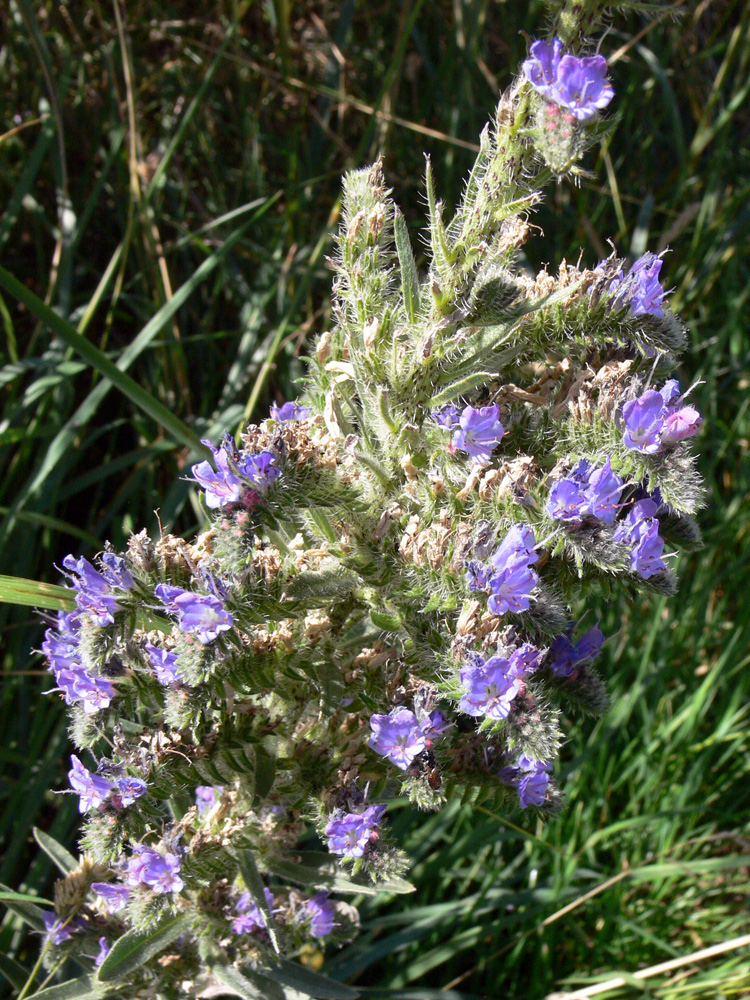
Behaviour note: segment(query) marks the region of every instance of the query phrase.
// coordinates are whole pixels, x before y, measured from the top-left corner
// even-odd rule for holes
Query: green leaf
[[[125,373],[98,348],[84,337],[70,324],[55,312],[10,273],[0,266],[0,283],[40,321],[48,327],[145,413],[150,416],[176,440],[192,449],[209,457],[209,451],[200,442],[199,438],[168,408],[143,388],[130,376]]]
[[[2,890],[0,893],[0,902],[20,902],[43,903],[50,906],[54,905],[51,901],[29,894]]]
[[[29,972],[13,959],[0,952],[0,972],[11,985],[19,991],[23,989],[29,978]]]
[[[255,789],[255,794],[257,799],[262,799],[266,798],[274,783],[276,771],[276,759],[274,754],[270,753],[264,746],[258,744],[255,746],[256,756]]]
[[[283,984],[305,992],[319,1000],[356,1000],[361,994],[352,987],[316,973],[298,964],[282,958],[276,966],[268,971],[277,980]]]
[[[17,898],[25,894],[16,893],[7,886],[0,882],[0,887],[5,897],[4,901],[8,908],[28,924],[35,930],[44,932],[46,930],[43,918],[43,910],[29,901]]]
[[[273,857],[264,860],[264,866],[278,876],[303,886],[320,890],[327,889],[335,892],[375,896],[383,892],[391,892],[401,894],[415,891],[415,886],[403,879],[394,879],[376,884],[369,882],[360,882],[341,874],[329,855],[319,852],[301,852],[296,855],[299,861]]]
[[[69,611],[75,607],[75,599],[74,592],[67,588],[55,585],[3,575],[0,575],[0,602],[48,609]]]
[[[38,844],[41,848],[54,862],[61,871],[66,875],[77,868],[79,863],[77,858],[72,855],[69,851],[48,834],[39,828],[33,827],[33,834]]]
[[[179,915],[166,920],[153,931],[145,932],[130,931],[114,943],[111,950],[98,971],[98,980],[103,981],[110,981],[123,978],[160,952],[179,936],[189,930],[191,923],[191,918],[185,915]]]
[[[292,1000],[285,990],[276,983],[254,971],[248,970],[241,972],[231,965],[213,965],[212,970],[216,978],[229,987],[236,995],[249,1000]]]
[[[241,875],[250,894],[265,920],[268,933],[275,952],[280,955],[280,950],[275,928],[274,918],[265,896],[265,887],[252,850],[246,849],[237,852],[234,856],[238,863]]]
[[[111,987],[100,982],[88,975],[84,975],[75,979],[44,989],[29,996],[28,1000],[94,1000],[105,996],[111,992]]]
[[[379,628],[389,632],[397,632],[402,626],[402,621],[400,617],[397,613],[389,613],[374,609],[370,609],[370,617],[374,624]]]
[[[407,227],[403,215],[399,209],[395,207],[393,220],[395,241],[400,267],[403,298],[405,310],[409,321],[414,322],[419,306],[419,279]]]

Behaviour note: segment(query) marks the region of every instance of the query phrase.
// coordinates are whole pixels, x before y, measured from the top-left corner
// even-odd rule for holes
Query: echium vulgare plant
[[[356,991],[318,976],[324,949],[354,937],[358,915],[342,894],[405,890],[406,859],[388,832],[387,801],[403,794],[422,809],[438,809],[450,797],[548,813],[561,807],[554,767],[563,738],[560,706],[596,714],[606,709],[605,685],[594,665],[606,636],[585,613],[586,595],[616,590],[674,592],[673,554],[701,543],[693,516],[702,494],[687,440],[702,421],[671,374],[685,337],[661,281],[662,257],[647,253],[629,266],[615,255],[588,268],[567,265],[531,277],[516,262],[544,183],[576,176],[584,150],[603,133],[602,113],[614,96],[604,56],[594,53],[589,34],[600,15],[623,4],[595,2],[561,7],[549,38],[533,42],[521,73],[499,103],[454,216],[446,219],[427,163],[429,270],[419,276],[403,216],[389,196],[380,162],[344,177],[344,213],[336,244],[333,327],[317,339],[302,400],[274,407],[268,419],[224,440],[191,473],[205,500],[210,525],[192,541],[134,534],[125,552],[103,551],[93,563],[70,555],[62,561],[76,604],[51,623],[42,646],[72,719],[71,787],[85,816],[80,865],[58,883],[43,949],[49,966],[71,955],[114,997],[276,996],[280,988],[322,996],[354,996]],[[299,841],[314,828],[319,850],[300,850]]]

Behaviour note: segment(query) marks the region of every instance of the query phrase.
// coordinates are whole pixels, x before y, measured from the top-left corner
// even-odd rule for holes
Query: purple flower
[[[529,805],[540,806],[544,804],[551,776],[544,770],[524,771],[517,781],[516,786],[521,807],[526,809]]]
[[[484,465],[491,461],[491,452],[500,441],[505,433],[504,428],[498,418],[499,408],[496,404],[477,409],[470,406],[465,407],[460,416],[458,428],[453,432],[452,443],[454,447],[465,451],[476,461]]]
[[[702,425],[702,417],[694,407],[686,406],[667,414],[661,436],[662,444],[673,444],[697,434]]]
[[[47,911],[42,914],[42,919],[45,926],[46,934],[46,940],[51,941],[53,945],[58,945],[71,938],[72,934],[86,926],[86,920],[82,917],[76,917],[71,921],[63,923],[54,911]]]
[[[449,405],[431,413],[432,419],[442,427],[452,430],[459,424],[459,415],[455,406]]]
[[[237,915],[233,921],[233,928],[236,933],[243,934],[265,930],[267,926],[265,916],[253,901],[249,891],[243,891],[236,904],[235,908]],[[264,893],[269,909],[272,909],[275,901],[273,896],[268,888],[264,888]]]
[[[471,560],[466,565],[466,580],[469,591],[481,590],[486,592],[488,589],[490,576],[492,575],[492,567],[475,560]]]
[[[394,709],[389,715],[373,715],[370,720],[370,725],[374,735],[368,741],[368,745],[376,752],[384,756],[402,770],[406,770],[417,756],[426,748],[426,737],[414,713],[407,708]]]
[[[551,764],[547,761],[542,761],[520,754],[511,766],[505,768],[500,775],[501,780],[508,782],[516,788],[522,808],[526,808],[530,805],[540,806],[544,804],[550,780]]]
[[[115,779],[115,784],[117,791],[113,796],[112,801],[114,806],[118,809],[132,805],[136,800],[146,793],[147,789],[147,785],[145,781],[135,777],[124,775]]]
[[[617,507],[624,484],[622,478],[612,471],[609,457],[603,467],[589,474],[587,488],[585,492],[585,502],[582,508],[583,512],[591,515],[608,524],[613,524],[618,507]]]
[[[590,629],[574,644],[569,635],[560,635],[555,638],[548,651],[549,667],[557,677],[568,677],[573,674],[575,667],[583,663],[593,661],[599,653],[604,640],[604,634],[595,626]]]
[[[659,523],[655,516],[659,507],[652,499],[643,499],[634,504],[623,522],[618,525],[612,539],[630,546],[630,568],[646,579],[662,572],[667,568],[661,557],[665,544],[659,533]]]
[[[83,557],[77,559],[71,554],[64,556],[63,564],[76,592],[76,601],[80,610],[88,614],[97,625],[104,626],[114,623],[114,612],[118,610],[117,600],[111,593],[109,584],[103,575],[97,571],[91,563]]]
[[[436,709],[431,712],[429,716],[421,721],[420,728],[426,737],[430,738],[442,735],[453,725],[446,720],[442,712]]]
[[[534,548],[536,541],[533,529],[528,525],[521,523],[516,523],[510,529],[503,540],[490,558],[491,565],[497,570],[505,570],[517,566],[528,566],[538,561],[538,555]]]
[[[103,902],[106,910],[109,913],[117,912],[124,908],[127,903],[131,891],[128,886],[116,883],[97,883],[90,884],[92,889]]]
[[[558,70],[563,53],[563,44],[561,40],[556,38],[550,43],[543,40],[536,40],[530,47],[530,57],[523,62],[522,67],[525,76],[536,90],[544,96],[556,102]]]
[[[233,615],[224,608],[221,601],[213,595],[202,595],[160,583],[155,589],[155,595],[171,613],[177,614],[180,627],[185,631],[195,635],[199,642],[207,644],[215,639],[219,633],[230,629],[233,625]]]
[[[626,429],[622,439],[628,448],[647,454],[656,453],[659,449],[661,441],[661,432],[664,425],[664,401],[662,395],[654,390],[649,390],[637,399],[628,401],[623,408],[623,417]]]
[[[331,933],[335,925],[335,910],[333,904],[328,898],[327,892],[320,892],[306,902],[302,915],[302,919],[310,922],[310,932],[314,937],[321,938]]]
[[[224,791],[224,786],[219,786],[215,787],[209,786],[196,786],[195,791],[195,798],[198,815],[203,816],[215,805],[217,792],[221,795]]]
[[[530,604],[530,597],[538,583],[538,575],[526,565],[517,564],[505,570],[492,574],[489,581],[490,595],[488,602],[488,608],[494,615],[501,616],[508,612],[519,613],[528,609]]]
[[[281,470],[274,465],[275,455],[269,451],[264,451],[257,454],[251,454],[247,456],[239,467],[241,473],[256,486],[261,487],[267,486],[281,475]]]
[[[507,718],[513,700],[520,691],[522,684],[522,672],[507,659],[496,655],[485,661],[480,657],[476,658],[473,663],[461,668],[460,677],[466,691],[459,704],[460,710],[472,716],[485,716],[497,720]]]
[[[270,414],[271,418],[278,422],[284,422],[301,420],[309,418],[310,412],[309,408],[290,400],[279,407],[274,403],[271,407]]]
[[[61,688],[66,694],[66,700],[69,704],[79,700],[82,704],[83,711],[87,714],[93,714],[104,708],[108,707],[117,692],[108,680],[97,675],[91,675],[81,668],[78,672],[74,672],[69,676],[61,676],[58,682]]]
[[[509,611],[518,612],[528,609],[530,596],[538,582],[538,575],[528,567],[539,559],[534,549],[535,539],[533,529],[526,524],[514,524],[491,557],[487,567],[472,560],[467,567],[467,582],[470,590],[482,589],[489,592],[488,608],[496,615],[501,615]]]
[[[662,396],[665,406],[671,404],[675,399],[679,399],[681,393],[679,381],[675,379],[669,379],[659,391]]]
[[[564,55],[558,64],[556,93],[551,97],[555,102],[567,108],[576,119],[582,121],[587,119],[608,105],[614,96],[613,88],[606,77],[607,65],[605,58],[599,55],[588,57],[578,57],[571,55]]]
[[[205,490],[205,500],[207,507],[214,509],[222,507],[229,503],[234,503],[239,500],[241,492],[241,481],[233,472],[229,465],[228,455],[224,447],[216,448],[210,440],[201,438],[201,442],[212,450],[216,467],[215,471],[210,462],[206,460],[193,466],[191,470],[193,477]]]
[[[615,278],[610,282],[609,291],[616,292],[612,303],[615,308],[628,307],[633,315],[648,315],[663,316],[662,304],[666,293],[659,280],[663,260],[649,251],[637,259],[626,274]]]
[[[586,120],[609,104],[615,93],[606,77],[607,63],[603,56],[579,57],[563,53],[563,44],[558,38],[551,43],[541,40],[534,41],[530,48],[530,56],[523,64],[523,72],[536,91],[551,101],[568,109],[573,117],[579,120]]]
[[[97,809],[104,805],[113,787],[110,781],[103,777],[89,772],[75,755],[71,755],[72,769],[67,773],[71,787],[79,796],[79,811],[82,813]]]
[[[565,478],[555,483],[552,487],[546,507],[547,512],[552,518],[565,521],[578,521],[583,515],[583,509],[586,502],[585,487],[572,478]]]
[[[110,951],[112,946],[107,941],[106,937],[103,936],[99,938],[99,952],[95,959],[95,967],[99,968],[103,963]]]
[[[132,575],[127,568],[126,560],[112,552],[104,551],[100,557],[100,562],[102,566],[101,574],[110,587],[114,587],[127,591],[131,589],[134,585],[134,580]]]
[[[593,626],[583,634],[574,647],[574,663],[577,664],[593,661],[598,655],[604,642],[604,634],[597,626]]]
[[[328,848],[332,853],[352,857],[362,857],[368,844],[377,837],[377,828],[381,821],[386,809],[386,805],[376,805],[368,807],[362,814],[352,813],[337,815],[329,821],[325,828],[325,834],[328,839]]]
[[[147,643],[144,648],[148,656],[149,662],[153,669],[157,679],[164,686],[174,684],[181,680],[182,676],[176,654],[163,648]]]
[[[181,866],[178,856],[168,852],[163,855],[149,847],[138,845],[133,848],[133,857],[129,860],[127,868],[127,883],[131,886],[146,886],[152,888],[155,893],[162,894],[181,891],[184,886],[184,882],[179,876]]]
[[[512,669],[520,676],[521,676],[537,667],[541,658],[539,650],[530,643],[524,643],[510,654],[509,661]]]

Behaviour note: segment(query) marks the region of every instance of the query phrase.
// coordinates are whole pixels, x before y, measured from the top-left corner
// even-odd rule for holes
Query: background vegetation
[[[132,529],[194,531],[201,517],[185,475],[191,435],[213,437],[294,394],[308,335],[327,329],[331,274],[325,264],[338,214],[340,173],[384,154],[387,174],[415,236],[424,222],[423,151],[430,152],[445,200],[455,204],[484,121],[546,17],[539,0],[215,1],[211,2],[12,0],[0,56],[0,248],[3,266],[137,383],[118,391],[31,307],[0,287],[2,422],[0,426],[0,573],[53,582],[64,553],[92,554],[109,538],[119,547]],[[750,7],[741,0],[675,0],[651,23],[634,16],[616,20],[602,45],[612,65],[618,124],[578,189],[553,188],[534,220],[542,230],[527,247],[529,267],[579,257],[591,265],[608,252],[607,241],[632,254],[672,247],[664,266],[674,306],[691,325],[691,347],[680,374],[684,385],[702,379],[694,395],[706,421],[699,443],[709,499],[701,520],[707,547],[681,562],[678,597],[602,606],[612,707],[601,722],[571,720],[564,779],[568,802],[558,819],[537,826],[521,813],[509,820],[455,803],[436,816],[398,809],[391,819],[414,864],[415,896],[364,902],[360,941],[328,961],[326,970],[389,998],[469,995],[534,998],[679,957],[748,932],[750,765],[750,460],[750,337],[746,318],[750,293]],[[0,606],[3,641],[0,762],[0,882],[47,894],[54,872],[29,835],[35,824],[72,846],[77,823],[76,800],[47,791],[64,787],[68,752],[63,714],[37,653],[41,623],[29,609]],[[747,946],[651,979],[652,995],[665,998],[750,996],[750,951]],[[11,915],[0,929],[1,970],[11,979],[33,962],[38,945]],[[606,997],[636,995],[634,980]],[[154,400],[184,423],[161,419]]]

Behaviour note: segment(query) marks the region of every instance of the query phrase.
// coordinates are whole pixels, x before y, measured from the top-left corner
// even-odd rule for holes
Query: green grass
[[[542,5],[524,0],[385,0],[380,4],[212,3],[191,20],[191,5],[131,2],[119,27],[111,5],[16,1],[6,33],[0,152],[0,249],[3,267],[55,312],[42,321],[31,298],[21,307],[5,282],[0,290],[0,320],[6,337],[0,372],[5,391],[0,432],[0,574],[58,582],[54,565],[69,551],[91,554],[108,538],[117,546],[141,526],[191,532],[201,516],[181,475],[195,458],[190,439],[217,435],[294,393],[307,335],[327,329],[331,275],[325,264],[337,218],[340,173],[384,153],[387,174],[415,239],[424,222],[423,150],[431,154],[440,191],[455,204],[481,127],[526,48],[521,30],[533,36],[543,25]],[[522,814],[507,820],[454,804],[436,816],[394,811],[393,826],[414,862],[415,896],[363,902],[363,937],[329,962],[330,971],[386,995],[536,998],[680,957],[749,932],[750,699],[750,338],[747,331],[750,217],[750,11],[741,0],[685,5],[681,20],[618,19],[603,44],[613,63],[618,124],[605,150],[592,152],[581,188],[551,188],[535,220],[545,234],[526,245],[530,266],[583,256],[593,264],[613,240],[621,252],[672,247],[664,265],[674,304],[692,327],[680,374],[683,383],[702,380],[694,395],[706,422],[699,444],[709,500],[701,519],[707,547],[682,561],[677,598],[601,606],[602,628],[616,634],[605,659],[613,706],[601,722],[571,718],[563,760],[567,801],[558,819],[537,826]],[[53,865],[29,838],[35,823],[69,845],[75,841],[76,801],[47,791],[63,787],[67,748],[64,720],[37,655],[40,621],[27,609],[2,606],[4,682],[0,706],[0,881],[46,895]],[[750,992],[750,949],[745,947],[649,980],[652,995],[662,998],[742,997]],[[38,945],[9,917],[0,931],[0,951],[30,969]],[[106,378],[113,364],[123,376],[116,390]],[[637,996],[632,984],[605,997]],[[26,127],[9,135],[16,113]]]

